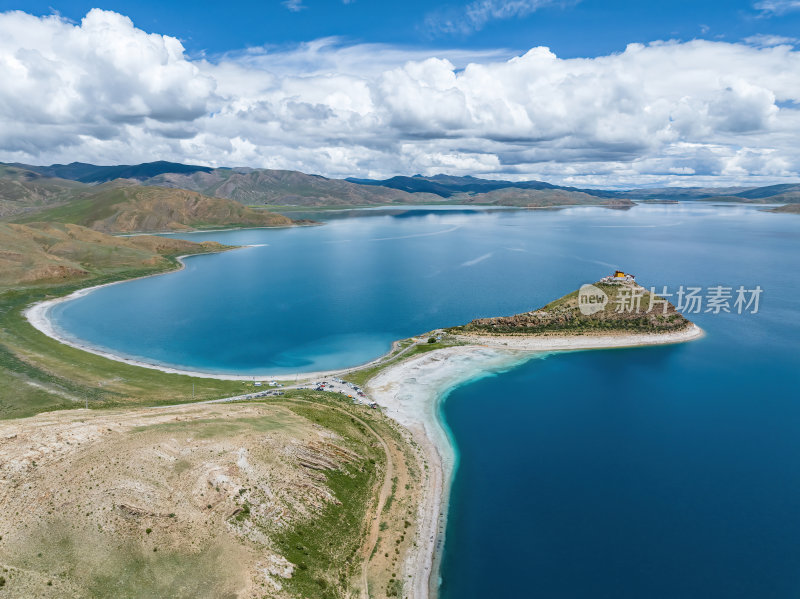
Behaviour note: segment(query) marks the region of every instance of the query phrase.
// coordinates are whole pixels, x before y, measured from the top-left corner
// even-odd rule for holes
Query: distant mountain
[[[510,181],[441,174],[432,176],[399,176],[381,180],[365,179],[334,179],[295,171],[245,168],[213,168],[160,161],[136,165],[100,166],[82,163],[46,166],[0,165],[0,218],[9,218],[64,204],[96,194],[95,188],[123,178],[128,182],[121,185],[192,191],[210,198],[234,200],[242,205],[317,208],[430,204],[437,203],[495,205],[530,207],[595,204],[622,207],[632,205],[635,200],[711,200],[724,202],[777,203],[800,203],[800,184],[786,184],[757,187],[734,187],[720,188],[698,187],[620,190],[585,189],[554,185],[540,180]],[[190,226],[194,216],[187,217],[174,223]],[[143,222],[144,218],[140,213],[134,220]],[[151,222],[163,222],[163,214]],[[232,209],[218,207],[222,214]]]
[[[752,188],[733,194],[735,196],[747,199],[761,199],[788,198],[797,198],[791,201],[800,201],[800,184],[780,184],[763,187]],[[781,202],[786,200],[777,200]]]
[[[143,184],[194,190],[209,196],[232,199],[249,205],[314,206],[354,206],[419,203],[440,200],[438,196],[411,194],[400,190],[362,185],[339,179],[331,179],[317,175],[309,175],[297,171],[258,169],[235,169],[219,168],[212,171],[187,174],[167,173],[145,180]]]
[[[509,187],[476,194],[458,194],[450,197],[458,204],[472,204],[539,208],[576,205],[598,205],[618,207],[631,207],[636,204],[628,198],[604,198],[578,191],[572,191],[568,189],[524,189]]]
[[[17,214],[38,210],[47,206],[64,202],[72,198],[75,191],[84,188],[82,184],[72,181],[45,177],[35,172],[12,166],[0,164],[0,218],[7,218]]]
[[[166,173],[181,173],[186,174],[198,172],[209,172],[215,169],[208,167],[175,163],[163,161],[133,165],[101,166],[77,162],[66,165],[56,164],[49,166],[39,166],[20,164],[10,165],[46,176],[88,183],[99,183],[111,181],[119,178],[142,180]]]
[[[540,181],[513,181],[482,179],[470,176],[463,177],[444,175],[429,176],[415,175],[411,177],[399,176],[382,180],[349,178],[348,181],[364,185],[379,186],[403,190],[412,193],[425,192],[452,200],[458,199],[470,203],[496,204],[498,198],[509,197],[505,194],[486,195],[504,189],[555,191],[576,193],[603,199],[638,200],[703,200],[732,201],[761,203],[800,202],[800,184],[785,184],[760,187],[729,187],[725,188],[687,187],[620,190],[601,190],[559,186]],[[537,198],[548,204],[553,199],[541,193]],[[512,205],[526,205],[521,202],[522,193]],[[476,199],[468,201],[465,194],[471,194]],[[569,197],[562,194],[561,198]]]
[[[170,231],[232,226],[257,227],[290,226],[297,223],[288,217],[263,210],[250,208],[232,200],[208,197],[192,191],[135,185],[126,185],[121,182],[112,182],[93,187],[90,192],[85,191],[67,203],[17,218],[18,222],[44,221],[76,224],[107,233],[126,233],[156,231]]]
[[[761,203],[800,202],[800,184],[781,184],[758,187],[739,187],[717,188],[690,187],[670,188],[638,189],[621,192],[621,196],[633,199],[663,199],[686,200],[706,200]]]
[[[428,177],[420,175],[409,176],[398,176],[382,180],[347,178],[348,181],[364,185],[380,186],[403,190],[412,193],[424,192],[438,195],[447,199],[458,194],[479,194],[507,188],[542,190],[562,190],[574,192],[580,192],[599,197],[609,198],[618,196],[619,192],[600,190],[584,190],[572,187],[559,186],[536,180],[526,181],[513,181],[482,179],[470,176],[454,176],[442,174]]]

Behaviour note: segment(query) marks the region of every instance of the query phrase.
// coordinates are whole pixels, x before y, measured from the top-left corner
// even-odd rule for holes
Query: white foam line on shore
[[[437,595],[439,578],[432,575],[437,571],[444,538],[444,527],[450,485],[455,466],[455,456],[452,443],[439,416],[441,404],[451,390],[470,381],[507,370],[537,355],[533,353],[469,346],[457,346],[432,351],[409,359],[381,372],[367,384],[367,394],[383,408],[386,414],[409,430],[416,442],[423,450],[428,466],[423,473],[425,479],[417,514],[420,524],[415,542],[416,551],[406,561],[403,579],[410,580],[412,588],[409,596],[421,599]]]
[[[432,576],[438,566],[443,540],[447,501],[455,465],[455,455],[450,438],[440,418],[440,406],[451,390],[470,381],[511,369],[533,358],[542,357],[558,351],[616,348],[679,343],[701,338],[704,331],[693,325],[684,331],[662,334],[611,335],[591,337],[461,337],[468,345],[449,347],[415,356],[385,369],[366,384],[367,395],[383,408],[386,414],[408,429],[424,453],[428,465],[422,499],[418,508],[419,528],[416,541],[416,553],[411,555],[405,565],[404,579],[410,578],[412,589],[410,596],[420,599],[437,596],[438,579]]]

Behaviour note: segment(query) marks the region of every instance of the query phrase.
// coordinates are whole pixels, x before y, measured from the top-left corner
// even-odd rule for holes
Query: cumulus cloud
[[[375,45],[347,45],[336,39],[317,40],[291,49],[255,48],[210,59],[189,59],[176,38],[139,31],[125,16],[93,9],[78,25],[54,16],[39,18],[19,12],[0,14],[0,160],[40,163],[82,161],[109,164],[162,159],[213,165],[234,165],[301,170],[333,176],[387,176],[398,174],[443,172],[512,178],[537,178],[572,185],[698,184],[773,181],[797,178],[800,168],[796,144],[800,130],[800,54],[787,44],[705,42],[633,44],[620,53],[592,58],[562,59],[543,46],[518,55],[507,51],[432,51]]]
[[[80,145],[82,139],[117,140],[129,128],[178,123],[191,123],[206,113],[214,102],[215,81],[184,58],[184,49],[178,40],[172,37],[146,33],[134,27],[129,18],[112,12],[91,10],[78,28],[55,16],[38,18],[17,11],[0,15],[0,79],[4,82],[0,89],[0,148],[35,152]]]
[[[760,11],[767,16],[784,14],[796,10],[800,10],[800,0],[760,0],[754,4],[754,8]]]

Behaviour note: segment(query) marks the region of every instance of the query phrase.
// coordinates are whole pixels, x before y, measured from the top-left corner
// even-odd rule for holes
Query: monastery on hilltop
[[[600,282],[605,283],[635,283],[635,275],[618,270],[616,270],[613,275],[609,275],[601,279]]]

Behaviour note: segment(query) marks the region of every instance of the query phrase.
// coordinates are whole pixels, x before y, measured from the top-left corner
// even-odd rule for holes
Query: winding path
[[[368,424],[357,417],[354,418],[362,424],[376,437],[383,448],[386,458],[386,470],[383,483],[378,497],[378,501],[375,514],[364,547],[364,552],[362,564],[362,573],[361,577],[363,596],[365,599],[369,599],[368,569],[369,563],[377,544],[380,530],[381,515],[392,489],[392,480],[394,476],[394,465],[389,447],[385,440]]]

